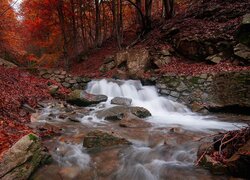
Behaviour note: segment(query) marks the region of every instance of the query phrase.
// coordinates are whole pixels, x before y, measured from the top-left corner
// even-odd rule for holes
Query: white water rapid
[[[132,80],[125,81],[117,80],[107,80],[105,79],[101,80],[96,80],[89,83],[87,88],[87,92],[98,95],[102,94],[108,96],[108,101],[105,103],[108,107],[112,98],[117,97],[124,97],[132,99],[132,106],[136,106],[143,107],[147,109],[151,112],[152,116],[146,120],[158,127],[161,126],[166,127],[179,125],[183,128],[188,129],[194,131],[202,131],[212,129],[235,129],[235,126],[231,123],[215,121],[212,116],[200,116],[196,114],[191,112],[188,108],[181,104],[170,100],[165,97],[159,95],[156,88],[153,86],[143,86],[140,81]]]

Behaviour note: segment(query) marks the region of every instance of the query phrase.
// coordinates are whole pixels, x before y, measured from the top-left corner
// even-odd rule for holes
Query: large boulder
[[[246,14],[243,17],[243,19],[238,32],[238,36],[239,42],[248,46],[250,46],[250,13]]]
[[[126,114],[130,113],[140,118],[145,118],[151,116],[151,113],[146,109],[142,107],[137,107],[119,106],[115,106],[104,110],[98,111],[96,114],[98,118],[104,118],[105,120],[109,120],[113,121],[120,120],[125,117]]]
[[[111,104],[122,105],[128,106],[131,105],[132,101],[132,99],[128,98],[120,97],[116,97],[111,100]]]
[[[43,148],[39,139],[36,135],[32,134],[30,134],[23,137],[16,143],[7,151],[3,155],[1,160],[0,161],[0,179],[5,180],[10,180],[14,179],[17,180],[28,179],[33,172],[49,157],[47,153],[44,152]]]
[[[141,48],[143,49],[133,49],[129,51],[128,52],[128,56],[127,67],[130,74],[135,75],[139,72],[144,72],[149,65],[150,64],[149,59],[149,54],[148,50]]]
[[[68,95],[67,99],[66,99],[68,103],[79,106],[88,106],[92,104],[98,104],[98,103],[107,101],[107,96],[103,95],[96,95],[90,94],[82,90],[74,90]]]
[[[117,52],[114,58],[115,61],[118,67],[122,65],[122,64],[127,62],[128,56],[128,51],[121,51]]]
[[[89,148],[98,148],[114,146],[121,145],[127,145],[131,144],[129,141],[124,138],[120,137],[112,132],[107,132],[99,130],[95,130],[90,132],[84,137],[83,146]]]

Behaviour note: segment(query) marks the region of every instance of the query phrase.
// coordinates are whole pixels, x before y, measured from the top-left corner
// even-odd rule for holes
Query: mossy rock
[[[29,134],[25,136],[24,136],[7,151],[5,153],[0,161],[0,179],[7,180],[12,179],[19,180],[28,179],[35,170],[41,165],[44,160],[48,158],[48,154],[42,150],[45,149],[42,147],[40,139],[34,134]]]
[[[99,130],[95,130],[90,132],[84,137],[83,146],[89,148],[99,148],[115,146],[120,145],[127,145],[131,144],[129,141],[124,138],[120,137],[116,135],[112,132],[106,132]]]

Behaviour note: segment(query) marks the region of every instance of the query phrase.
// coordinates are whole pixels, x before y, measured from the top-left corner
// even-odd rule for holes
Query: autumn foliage
[[[48,80],[41,79],[33,76],[26,72],[16,69],[7,69],[0,66],[0,120],[0,154],[7,148],[8,148],[14,143],[22,136],[32,131],[26,124],[30,122],[30,114],[21,107],[26,104],[34,108],[38,102],[43,100],[52,98],[49,93],[48,88]],[[66,94],[68,91],[60,86],[60,93]],[[49,82],[55,84],[57,82]]]

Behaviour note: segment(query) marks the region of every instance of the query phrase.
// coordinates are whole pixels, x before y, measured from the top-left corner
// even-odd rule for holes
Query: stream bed
[[[216,133],[239,128],[242,124],[238,116],[233,117],[227,116],[218,117],[214,115],[201,115],[192,112],[183,105],[172,101],[158,94],[157,89],[153,86],[143,86],[140,81],[129,80],[125,81],[107,80],[103,79],[89,82],[86,92],[97,95],[102,94],[108,96],[107,101],[94,106],[90,106],[85,108],[72,106],[62,101],[44,102],[38,112],[32,115],[32,126],[42,126],[49,125],[62,130],[61,134],[52,138],[45,139],[44,143],[48,149],[53,159],[52,163],[41,168],[33,175],[32,179],[37,179],[41,180],[46,179],[65,179],[104,180],[108,179],[121,180],[152,180],[175,179],[188,179],[192,180],[199,179],[230,179],[230,177],[213,175],[208,171],[195,166],[196,156],[199,144],[201,138]],[[97,117],[95,112],[115,106],[111,104],[111,100],[115,97],[124,97],[132,99],[132,106],[137,106],[146,108],[153,115],[142,120],[146,123],[151,126],[133,127],[121,127],[118,121],[109,121]],[[116,146],[98,149],[88,149],[83,146],[83,141],[85,134],[94,130],[100,130],[115,133],[133,143],[130,145]]]

